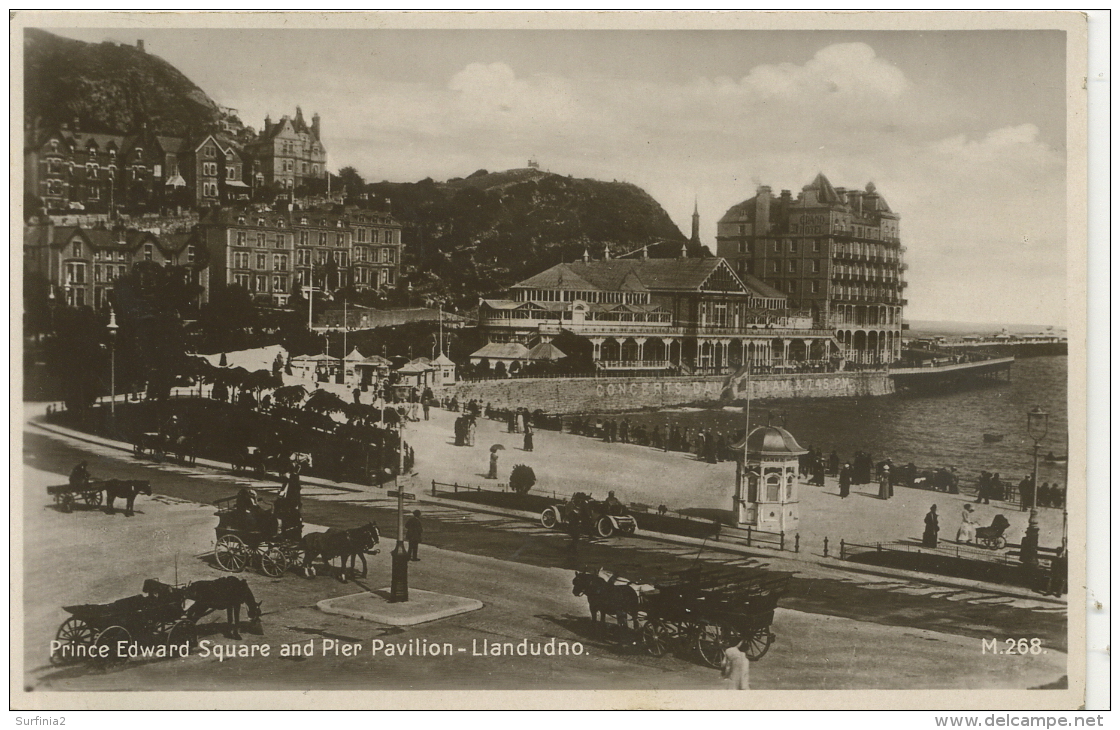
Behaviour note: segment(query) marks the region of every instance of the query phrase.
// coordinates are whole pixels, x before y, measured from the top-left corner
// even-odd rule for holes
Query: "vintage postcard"
[[[87,708],[612,708],[1075,710],[1085,703],[1086,554],[1108,547],[1086,543],[1086,17],[1077,13],[317,13],[15,13],[11,23],[12,266],[13,380],[11,707],[39,711]]]

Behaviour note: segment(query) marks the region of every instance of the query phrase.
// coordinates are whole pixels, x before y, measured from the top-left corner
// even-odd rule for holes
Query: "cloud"
[[[411,180],[463,176],[478,168],[497,169],[520,166],[531,156],[556,173],[630,181],[648,190],[687,232],[694,198],[700,197],[703,238],[714,246],[715,222],[729,206],[753,195],[757,182],[797,192],[821,170],[838,186],[861,187],[872,179],[900,216],[910,264],[913,317],[975,319],[976,312],[998,310],[1010,320],[1064,309],[1065,156],[1041,141],[1038,127],[1030,121],[982,129],[983,113],[962,99],[917,85],[865,43],[845,43],[823,47],[802,63],[759,64],[738,76],[655,82],[608,77],[521,73],[508,63],[470,63],[450,74],[442,84],[393,82],[369,77],[345,82],[345,90],[324,87],[302,103],[321,112],[332,166],[353,165],[369,179]],[[1032,290],[1030,305],[1020,294]]]
[[[888,62],[877,57],[875,51],[866,43],[843,43],[828,46],[818,51],[814,57],[803,65],[789,63],[756,66],[742,80],[740,86],[763,97],[818,97],[835,94],[843,97],[864,96],[898,97],[910,88],[910,83],[899,69]]]

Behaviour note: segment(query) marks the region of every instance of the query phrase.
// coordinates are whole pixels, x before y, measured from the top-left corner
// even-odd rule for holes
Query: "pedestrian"
[[[935,503],[925,517],[925,528],[922,539],[922,543],[924,547],[933,548],[937,548],[939,527],[938,522],[937,507]]]
[[[73,468],[69,476],[69,484],[71,487],[84,488],[88,485],[91,477],[88,471],[88,462],[83,460]]]
[[[846,462],[840,470],[839,477],[839,481],[840,497],[843,499],[848,497],[850,493],[850,489],[852,481],[852,472],[851,465]]]
[[[492,449],[490,454],[489,463],[489,471],[486,478],[491,479],[498,479],[498,465],[499,457],[497,449]]]
[[[1038,506],[1043,507],[1051,507],[1051,488],[1048,482],[1043,482],[1038,491]]]
[[[1055,597],[1059,597],[1065,594],[1067,589],[1067,575],[1068,563],[1067,552],[1065,546],[1060,546],[1050,565],[1050,578],[1047,592]]]
[[[743,644],[731,646],[724,650],[721,668],[721,677],[729,682],[728,689],[737,690],[749,690],[749,659],[742,648]]]
[[[889,465],[884,464],[879,475],[879,499],[888,500],[891,496],[890,473],[890,469]]]
[[[534,449],[534,430],[529,420],[527,418],[524,425],[523,450],[531,453]]]
[[[430,420],[430,409],[431,403],[430,399],[425,398],[422,403],[423,412],[425,421]]]
[[[518,415],[517,411],[510,409],[507,420],[507,433],[517,433],[517,419]]]
[[[983,500],[983,504],[990,504],[990,481],[991,477],[990,473],[986,471],[982,471],[979,478],[978,487],[978,495],[975,503],[979,504]]]
[[[840,466],[840,459],[834,448],[829,455],[828,464],[828,472],[834,475],[838,475]]]
[[[466,445],[472,447],[475,445],[477,426],[475,416],[472,415],[468,417],[466,425]]]
[[[1019,482],[1018,489],[1020,497],[1020,510],[1025,511],[1034,505],[1029,504],[1031,501],[1031,485],[1032,479],[1030,475],[1027,475]]]
[[[975,541],[977,523],[975,522],[973,508],[972,504],[965,504],[962,514],[962,522],[956,536],[957,543],[962,543],[971,544]]]
[[[414,510],[411,516],[405,524],[405,538],[408,542],[408,552],[409,556],[412,561],[419,561],[418,550],[420,544],[422,540],[423,526],[420,518],[421,514],[419,510]]]

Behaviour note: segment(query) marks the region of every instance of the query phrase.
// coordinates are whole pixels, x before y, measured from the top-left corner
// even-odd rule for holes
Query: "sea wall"
[[[523,407],[555,414],[623,411],[647,408],[660,408],[690,404],[719,402],[725,379],[722,375],[704,377],[620,378],[527,378],[459,383],[446,388],[444,392],[456,396],[462,402],[474,399],[497,408]],[[752,398],[820,398],[887,395],[894,392],[893,381],[883,373],[831,373],[825,374],[764,375],[752,377]]]

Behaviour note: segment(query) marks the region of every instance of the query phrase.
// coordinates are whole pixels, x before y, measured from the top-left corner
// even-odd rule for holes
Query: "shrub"
[[[518,464],[513,467],[510,475],[509,482],[511,489],[518,494],[525,494],[535,485],[536,481],[535,473],[531,467],[523,464]]]

